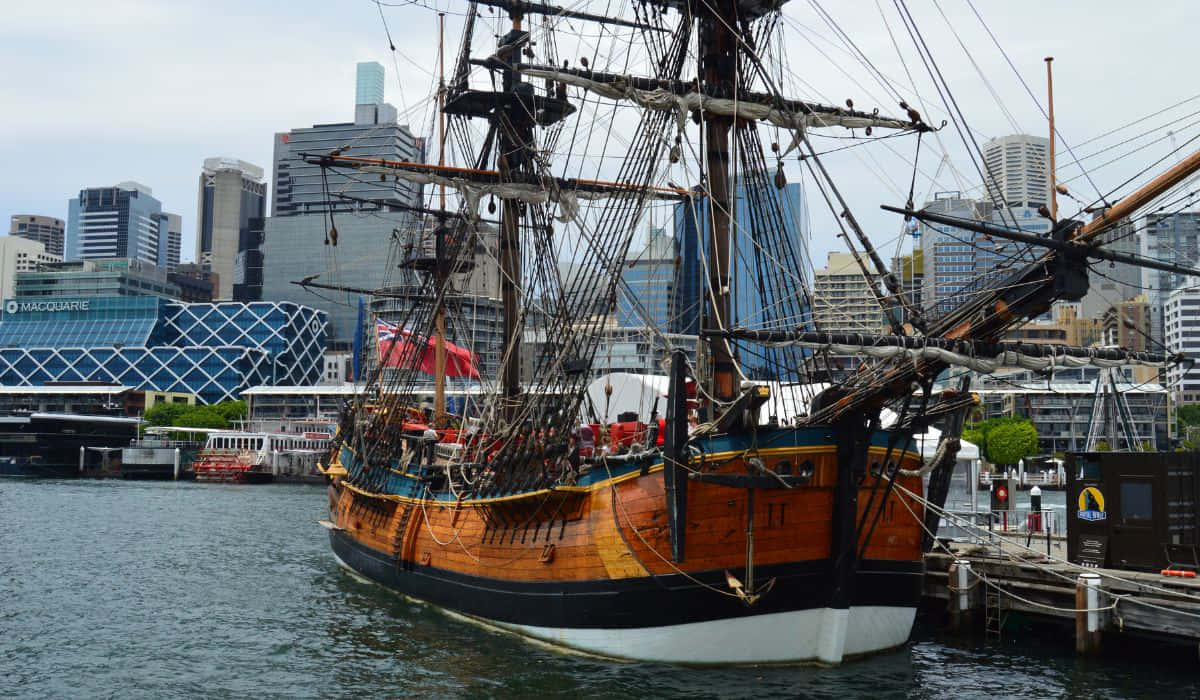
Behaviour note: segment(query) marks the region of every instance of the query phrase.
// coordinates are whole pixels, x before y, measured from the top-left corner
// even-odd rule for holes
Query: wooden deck
[[[1010,548],[952,545],[951,553],[935,552],[926,555],[925,597],[944,601],[951,628],[967,629],[982,626],[990,635],[1005,635],[1008,615],[1016,612],[1038,622],[1074,623],[1076,648],[1080,653],[1094,653],[1102,647],[1104,639],[1122,635],[1144,635],[1195,647],[1200,640],[1200,578],[1183,578],[1145,572],[1087,568],[1065,563],[1065,544],[1060,538],[1050,541],[1051,560],[1045,557],[1046,541],[1030,545],[1044,553]]]

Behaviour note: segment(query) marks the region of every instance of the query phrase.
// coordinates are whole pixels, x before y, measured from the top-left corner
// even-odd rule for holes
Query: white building
[[[813,316],[817,328],[822,331],[856,333],[879,333],[884,326],[884,317],[880,306],[854,257],[847,253],[830,252],[826,267],[814,271],[814,293]]]
[[[1171,353],[1181,353],[1194,360],[1200,360],[1200,285],[1200,281],[1192,277],[1189,282],[1170,292],[1164,305],[1164,322],[1165,344]],[[1167,371],[1168,386],[1179,404],[1200,403],[1200,372],[1195,371],[1189,363],[1170,367]]]
[[[990,197],[997,206],[1036,208],[1048,202],[1049,190],[1048,163],[1049,143],[1047,138],[1020,134],[991,139],[982,146],[985,167],[990,176],[986,185]]]
[[[17,236],[11,235],[0,238],[0,299],[13,298],[16,273],[36,271],[39,264],[57,262],[61,262],[61,257],[47,253],[42,243]]]

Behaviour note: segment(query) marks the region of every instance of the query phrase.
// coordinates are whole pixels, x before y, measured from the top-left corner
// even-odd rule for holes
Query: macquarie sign
[[[30,301],[8,300],[5,304],[4,309],[7,314],[12,314],[34,312],[89,311],[90,300],[62,300]]]

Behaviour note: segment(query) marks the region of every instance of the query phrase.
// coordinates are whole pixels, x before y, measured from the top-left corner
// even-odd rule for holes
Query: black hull
[[[78,464],[58,464],[32,463],[28,461],[19,460],[0,462],[0,477],[21,478],[49,478],[53,479],[74,478],[87,475],[79,473]]]
[[[121,478],[128,480],[161,481],[167,481],[174,480],[174,464],[160,466],[139,465],[133,469],[126,465],[122,465]],[[194,478],[194,472],[186,470],[181,470],[177,480],[188,480]]]
[[[360,544],[340,530],[330,530],[331,547],[339,560],[356,572],[404,594],[462,614],[497,623],[553,628],[594,629],[629,629],[675,625],[831,607],[831,562],[826,561],[754,567],[757,586],[775,577],[773,589],[751,608],[734,598],[717,595],[679,575],[613,580],[569,582],[522,582],[469,576],[421,564],[398,568],[396,558]],[[916,608],[921,600],[924,571],[923,562],[866,561],[859,568],[849,605]],[[729,590],[722,570],[695,575],[699,579],[722,590]]]

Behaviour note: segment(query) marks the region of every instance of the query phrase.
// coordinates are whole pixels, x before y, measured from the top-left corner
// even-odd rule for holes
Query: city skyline
[[[300,1],[283,10],[247,10],[230,1],[200,8],[143,0],[104,5],[68,2],[48,7],[7,5],[0,13],[0,54],[14,69],[0,81],[6,103],[26,107],[0,115],[0,126],[22,138],[6,140],[0,151],[7,161],[31,164],[0,176],[0,216],[35,214],[67,219],[66,201],[81,188],[134,179],[153,187],[167,211],[183,212],[185,260],[195,251],[195,172],[205,158],[218,153],[255,163],[271,163],[272,135],[295,125],[346,121],[358,62],[376,61],[385,67],[385,95],[418,136],[431,134],[431,114],[406,112],[429,93],[435,45],[436,14],[417,6],[385,9],[393,41],[399,48],[393,59],[375,6],[329,7]],[[1044,55],[1056,55],[1057,117],[1068,144],[1081,144],[1094,136],[1189,97],[1162,68],[1191,43],[1185,31],[1200,18],[1200,9],[1186,4],[1137,15],[1126,4],[1101,3],[1085,13],[1030,2],[1007,5],[1004,14],[985,6],[983,15],[1039,102],[1045,102]],[[1012,133],[1045,134],[1040,113],[968,8],[946,8],[947,14],[971,46],[980,69],[1004,99],[1001,111],[933,8],[913,9],[979,141]],[[866,175],[844,191],[865,227],[882,243],[900,232],[899,219],[876,211],[881,202],[903,203],[911,168],[882,156],[888,185]],[[925,145],[915,199],[938,189],[979,188],[982,183],[949,127]],[[879,85],[861,78],[856,85],[825,60],[803,77],[808,85],[789,84],[788,91],[836,102],[852,95],[858,103],[894,110],[890,102],[871,100]],[[907,81],[879,18],[851,23],[847,9],[830,9],[887,78],[903,88]],[[852,58],[832,52],[811,9],[786,6],[791,22],[814,31],[813,46],[796,46],[798,55],[824,51],[853,72]],[[1093,176],[1101,190],[1113,187],[1171,149],[1165,141],[1130,159],[1126,171],[1119,164]],[[832,220],[814,200],[812,254],[816,260],[838,247]],[[936,107],[937,97],[909,61],[935,124],[946,116]],[[1122,40],[1141,46],[1114,63],[1108,41],[1119,28]],[[828,158],[830,167],[862,167],[855,150]],[[1060,177],[1074,176],[1070,155],[1059,145]],[[138,76],[138,99],[131,100],[118,87]],[[1095,197],[1084,179],[1070,183],[1079,198]],[[1175,128],[1181,144],[1196,134],[1195,125]],[[1119,137],[1075,150],[1083,158]],[[457,37],[459,16],[448,15],[447,37]],[[951,156],[951,168],[938,168],[942,144]],[[296,52],[300,38],[321,35],[321,39]],[[209,37],[223,35],[222,51],[215,51]],[[163,61],[147,62],[144,55],[157,50]],[[88,129],[78,129],[79,114],[87,114]],[[1096,103],[1098,94],[1121,96]],[[789,161],[789,178],[800,174]]]

